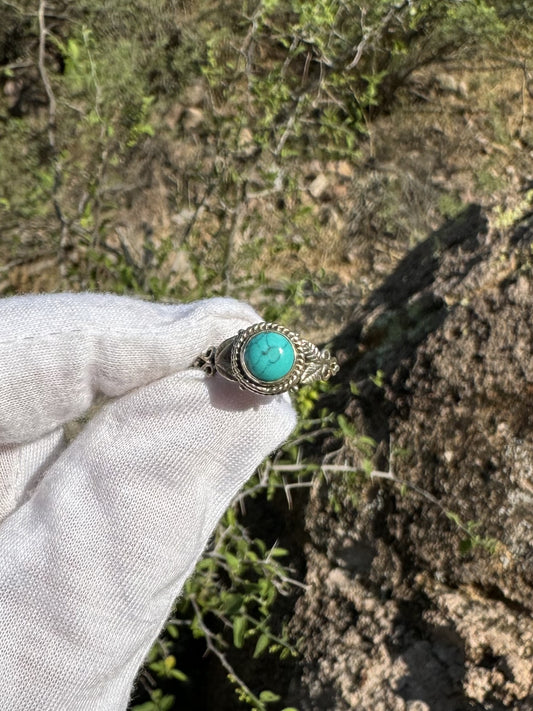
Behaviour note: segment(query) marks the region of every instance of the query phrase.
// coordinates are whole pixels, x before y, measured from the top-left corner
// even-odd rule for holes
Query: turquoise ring
[[[209,375],[218,374],[227,379],[236,382],[241,388],[263,395],[273,395],[295,389],[299,385],[327,379],[338,372],[339,367],[336,361],[327,350],[319,350],[316,346],[285,327],[271,322],[261,322],[239,331],[237,335],[226,340],[218,346],[212,346],[194,360],[191,367],[200,369]]]

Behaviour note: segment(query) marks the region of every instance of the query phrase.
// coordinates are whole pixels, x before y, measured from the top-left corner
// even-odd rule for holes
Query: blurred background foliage
[[[531,120],[533,3],[529,0],[205,0],[81,0],[0,0],[0,293],[7,295],[26,291],[95,290],[137,294],[147,298],[182,301],[224,294],[249,300],[268,319],[282,320],[324,343],[349,319],[352,304],[389,272],[409,247],[473,200],[483,203],[502,227],[531,207],[533,131]],[[136,709],[171,709],[187,684],[194,699],[194,684],[180,668],[180,658],[193,638],[208,646],[239,693],[243,708],[283,708],[278,689],[250,689],[230,661],[229,648],[257,657],[268,651],[287,657],[297,652],[280,616],[269,618],[277,597],[294,594],[299,585],[285,561],[291,558],[275,541],[253,536],[243,522],[244,498],[270,497],[309,486],[317,467],[302,461],[302,445],[325,436],[346,438],[346,425],[331,412],[313,412],[321,388],[302,390],[297,403],[303,418],[293,440],[258,473],[238,505],[227,513],[214,538],[209,556],[202,562],[140,679]],[[361,470],[369,471],[372,443],[361,442]]]

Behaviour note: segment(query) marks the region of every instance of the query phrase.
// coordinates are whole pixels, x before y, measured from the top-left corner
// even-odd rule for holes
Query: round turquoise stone
[[[247,369],[257,379],[269,382],[277,381],[287,375],[293,366],[295,359],[295,353],[294,348],[289,339],[280,333],[273,331],[263,331],[251,337],[244,349],[243,359]]]

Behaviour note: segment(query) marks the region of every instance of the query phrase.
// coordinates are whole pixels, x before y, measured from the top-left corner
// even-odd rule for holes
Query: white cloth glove
[[[296,418],[287,396],[266,397],[239,390],[237,384],[187,368],[199,353],[260,319],[250,307],[229,299],[213,299],[185,305],[155,304],[117,296],[93,294],[61,294],[0,299],[0,708],[4,711],[120,711],[126,709],[134,677],[223,511],[260,462],[289,435]],[[99,411],[70,445],[66,446],[61,426],[86,412],[99,392],[114,398]]]

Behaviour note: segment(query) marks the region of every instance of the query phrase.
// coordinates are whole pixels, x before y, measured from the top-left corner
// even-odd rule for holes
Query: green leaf
[[[170,673],[171,677],[183,682],[184,682],[188,681],[188,677],[185,673],[178,669],[172,669]]]
[[[358,396],[360,395],[360,391],[356,383],[352,382],[350,382],[349,385],[351,394]]]
[[[280,700],[281,697],[273,692],[268,690],[263,690],[259,695],[259,700],[265,703],[274,702]]]
[[[164,666],[166,671],[168,671],[174,668],[175,667],[175,663],[176,661],[174,656],[172,655],[168,655],[164,660]]]
[[[205,570],[213,573],[216,567],[216,562],[213,558],[205,557],[198,562],[196,566],[196,570],[199,571]]]
[[[179,636],[179,632],[178,628],[175,624],[169,623],[168,623],[166,627],[166,630],[170,637],[174,638],[172,639],[177,639]]]
[[[283,548],[277,547],[271,549],[270,554],[273,557],[283,557],[288,555],[289,551]]]
[[[132,711],[170,711],[174,705],[175,697],[172,695],[167,695],[163,696],[163,692],[158,688],[151,693],[151,701],[136,706],[132,708]]]
[[[254,658],[258,658],[267,648],[269,644],[270,640],[269,636],[264,633],[259,636],[257,640],[255,648],[253,655]]]
[[[234,555],[228,552],[225,552],[224,556],[231,570],[235,572],[239,570],[240,566],[240,562],[238,558]]]
[[[377,388],[382,388],[384,384],[384,380],[385,372],[380,369],[378,369],[375,375],[369,378]]]
[[[172,695],[167,695],[163,697],[162,698],[158,708],[159,708],[160,711],[171,711],[174,705],[175,697]]]
[[[453,522],[458,526],[461,526],[462,523],[460,518],[458,514],[454,512],[450,511],[446,511],[446,516]]]
[[[266,545],[264,541],[256,538],[254,541],[255,546],[257,547],[263,556],[265,555],[266,551]]]
[[[356,433],[353,424],[349,423],[347,419],[342,413],[337,416],[337,421],[343,435],[348,438],[354,437]]]
[[[195,616],[192,621],[190,625],[190,629],[192,633],[194,638],[198,638],[205,637],[205,633],[198,620],[196,616]]]
[[[235,526],[237,521],[235,511],[231,508],[229,508],[226,512],[226,519],[229,526]]]
[[[373,449],[377,448],[376,447],[376,442],[372,437],[364,435],[360,435],[358,439],[358,444],[361,445],[365,445]]]
[[[243,604],[244,598],[242,595],[234,593],[235,594],[228,594],[223,597],[222,602],[223,609],[226,615],[232,616],[240,610]]]
[[[68,39],[67,49],[69,57],[74,64],[79,59],[80,53],[80,49],[74,39]]]
[[[163,675],[165,674],[165,669],[163,660],[159,660],[148,665],[150,670],[155,672],[156,674]]]
[[[233,643],[236,648],[242,648],[247,627],[247,617],[241,616],[235,619],[233,623]]]

